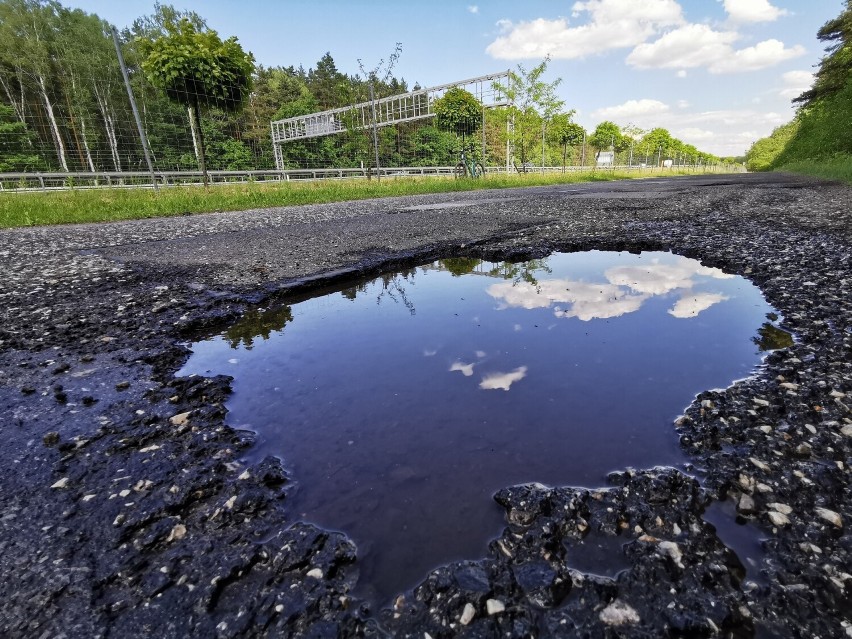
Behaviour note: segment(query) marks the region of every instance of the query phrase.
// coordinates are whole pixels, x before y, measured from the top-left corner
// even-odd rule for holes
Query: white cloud
[[[701,312],[720,302],[728,300],[728,297],[720,294],[703,293],[695,294],[689,294],[683,295],[667,313],[677,318],[692,318],[696,316]]]
[[[525,377],[528,370],[526,366],[521,366],[513,371],[506,373],[494,373],[485,376],[478,386],[482,389],[491,390],[499,389],[508,391],[513,383],[521,380]]]
[[[809,87],[813,81],[814,77],[814,73],[809,71],[797,70],[782,73],[782,79],[786,85],[801,86],[805,88]]]
[[[797,97],[812,86],[814,79],[814,73],[807,71],[790,71],[782,74],[782,79],[784,86],[779,92],[779,95],[788,99],[792,99]]]
[[[742,23],[775,21],[782,16],[788,15],[788,11],[775,7],[767,0],[724,0],[724,7],[730,18],[734,22]]]
[[[752,125],[757,121],[768,123],[772,125],[773,127],[788,121],[790,117],[773,112],[759,112],[749,109],[743,109],[741,110],[726,110],[708,111],[691,114],[683,118],[683,122],[690,123],[716,123],[728,127],[733,126]]]
[[[731,50],[731,44],[739,38],[738,33],[731,31],[716,31],[704,24],[690,24],[668,32],[654,42],[638,45],[628,56],[626,60],[629,65],[642,69],[659,68],[692,68],[704,66],[710,61],[725,57]]]
[[[638,100],[629,100],[623,104],[611,107],[607,107],[594,111],[591,115],[598,120],[610,120],[621,121],[630,120],[644,116],[652,116],[658,118],[669,111],[670,107],[666,104],[660,101],[652,99],[640,99]]]
[[[681,78],[686,78],[688,74],[686,70],[682,69],[681,69],[677,71],[676,76],[676,77]]]
[[[796,45],[790,48],[786,48],[783,42],[775,39],[770,39],[759,43],[754,46],[732,52],[729,56],[718,60],[708,66],[708,70],[713,74],[746,72],[759,70],[775,65],[779,63],[805,54],[806,50],[802,45]]]
[[[570,27],[567,18],[547,19],[541,18],[514,24],[506,20],[499,21],[498,26],[504,34],[499,37],[486,48],[486,52],[494,58],[509,60],[540,58],[549,55],[556,59],[576,59],[614,49],[632,47],[645,41],[665,28],[684,23],[681,6],[674,0],[588,0],[584,2],[576,2],[572,7],[573,19],[588,15],[588,23]]]
[[[770,39],[740,50],[734,49],[733,44],[741,37],[736,31],[718,31],[705,24],[689,24],[668,32],[653,42],[639,44],[626,58],[628,64],[639,69],[668,68],[680,69],[706,67],[710,73],[717,74],[756,71],[804,54],[806,49],[798,45],[788,48],[778,40]]]
[[[683,99],[681,99],[677,101],[677,107],[680,109],[685,109],[690,107],[691,105],[688,100]]]
[[[472,14],[478,14],[479,12],[479,7],[476,5],[469,5],[467,8],[468,12]]]
[[[674,136],[683,141],[694,145],[700,147],[700,145],[695,142],[705,141],[714,139],[716,135],[714,132],[696,127],[688,127],[676,130],[672,132]]]

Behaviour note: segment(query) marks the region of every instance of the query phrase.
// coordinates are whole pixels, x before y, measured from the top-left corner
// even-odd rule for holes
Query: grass
[[[356,200],[381,197],[436,193],[597,181],[606,181],[640,177],[683,175],[693,171],[668,170],[623,172],[606,170],[559,174],[488,175],[481,179],[423,178],[393,178],[380,180],[326,180],[309,182],[258,183],[219,185],[206,189],[199,186],[173,186],[155,191],[148,189],[97,189],[44,192],[0,192],[0,228],[113,221],[205,213],[217,211],[231,211]]]
[[[843,155],[831,159],[821,160],[804,160],[788,163],[777,168],[777,170],[793,172],[852,184],[852,156],[848,155]]]

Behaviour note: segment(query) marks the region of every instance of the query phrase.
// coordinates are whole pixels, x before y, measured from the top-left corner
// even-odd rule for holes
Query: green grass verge
[[[326,180],[311,182],[255,183],[212,186],[206,190],[200,186],[172,186],[155,192],[149,189],[97,189],[44,192],[0,192],[0,228],[112,221],[204,213],[218,211],[231,211],[409,195],[597,181],[606,181],[642,177],[684,175],[690,171],[670,170],[627,172],[598,170],[581,173],[552,174],[488,175],[478,180],[428,177],[424,178],[387,178],[380,180]]]
[[[852,184],[852,156],[845,155],[825,160],[804,160],[795,162],[791,162],[777,168],[777,170],[791,172],[844,182],[848,184]]]

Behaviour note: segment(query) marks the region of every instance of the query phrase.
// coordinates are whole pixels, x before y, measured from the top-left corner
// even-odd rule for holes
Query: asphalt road
[[[6,472],[0,484],[0,634],[7,636],[360,636],[385,633],[401,636],[662,636],[852,636],[852,496],[849,467],[852,462],[852,201],[850,187],[782,174],[737,174],[447,194],[103,224],[0,231],[0,404]],[[593,248],[619,250],[670,250],[749,278],[760,286],[797,340],[793,346],[772,354],[758,374],[725,390],[702,393],[676,427],[695,475],[648,469],[612,477],[613,487],[594,492],[569,488],[506,490],[497,495],[510,525],[486,557],[444,567],[396,600],[394,610],[372,610],[351,593],[358,577],[358,549],[342,534],[323,531],[289,512],[287,492],[299,482],[274,458],[248,468],[241,458],[253,435],[227,427],[228,377],[175,379],[190,338],[216,331],[259,303],[285,302],[399,266],[458,256],[511,259]],[[625,539],[630,568],[611,580],[569,571],[564,555],[588,531]],[[763,558],[744,575],[725,525],[744,527],[761,540]],[[709,505],[719,532],[702,515]]]

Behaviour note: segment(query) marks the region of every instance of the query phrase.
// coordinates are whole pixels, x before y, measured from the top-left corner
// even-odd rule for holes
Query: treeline
[[[716,156],[699,150],[693,145],[684,142],[675,137],[665,128],[656,128],[646,131],[630,125],[623,127],[609,121],[598,124],[591,137],[591,144],[600,151],[609,150],[622,154],[627,153],[635,161],[641,158],[642,163],[658,165],[667,160],[679,165],[705,165],[718,163],[722,160]]]
[[[145,170],[144,157],[117,58],[110,25],[98,16],[67,8],[52,0],[0,0],[0,171],[112,171]],[[238,113],[212,107],[204,109],[201,125],[205,137],[208,169],[274,169],[269,122],[368,99],[368,78],[341,73],[328,53],[311,68],[255,66],[250,100]],[[141,17],[117,35],[155,162],[159,169],[198,169],[198,151],[188,112],[151,84],[141,70],[140,40],[155,40],[166,33],[166,26],[187,18],[199,31],[209,29],[198,13],[179,11],[168,5],[155,4],[153,15]],[[326,139],[312,144],[290,144],[284,149],[286,166],[350,166],[364,141]],[[405,79],[372,78],[377,98],[409,91]],[[383,145],[404,154],[401,131],[381,131]],[[428,149],[436,140],[419,140],[429,135],[422,131],[405,143]]]
[[[843,168],[837,177],[852,178],[852,136],[848,133],[852,114],[852,0],[846,0],[844,9],[839,16],[827,22],[817,33],[819,39],[827,44],[826,54],[821,61],[812,87],[792,101],[799,106],[792,121],[775,129],[770,136],[754,143],[747,153],[746,162],[750,170],[765,170],[789,168],[820,174],[819,166],[832,165]]]
[[[111,25],[96,15],[65,7],[54,0],[0,0],[0,171],[144,171],[147,167],[116,54]],[[157,170],[198,170],[202,150],[207,169],[251,170],[276,168],[269,122],[367,101],[372,85],[376,99],[421,88],[393,76],[388,68],[351,75],[341,72],[329,52],[308,69],[301,66],[253,67],[247,99],[229,109],[220,97],[197,110],[201,119],[194,117],[191,99],[179,100],[153,83],[145,68],[147,45],[175,32],[175,25],[188,23],[196,33],[214,34],[198,13],[179,11],[169,5],[155,4],[153,14],[140,17],[117,35]],[[455,164],[462,140],[477,158],[491,165],[506,165],[508,152],[516,165],[594,165],[597,154],[609,150],[616,153],[616,163],[658,163],[671,158],[679,164],[711,164],[719,159],[680,141],[663,128],[646,131],[605,122],[589,133],[572,121],[573,111],[564,112],[553,91],[558,81],[548,85],[541,80],[547,61],[527,72],[519,66],[511,81],[513,107],[473,111],[465,129],[443,126],[434,118],[378,128],[379,163],[383,166],[427,166]],[[376,154],[370,132],[353,126],[340,134],[284,143],[280,150],[284,168],[372,166]]]

